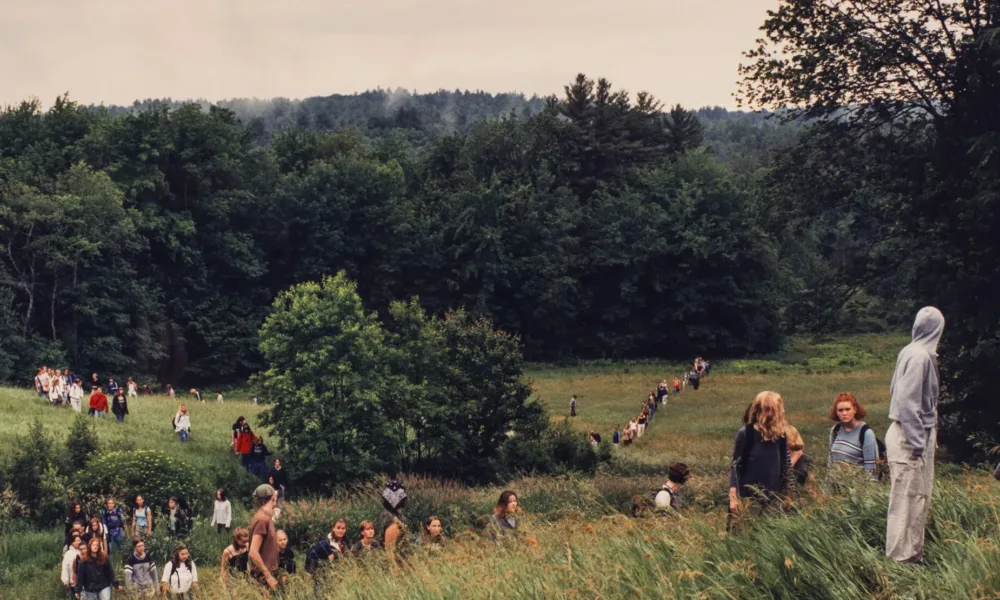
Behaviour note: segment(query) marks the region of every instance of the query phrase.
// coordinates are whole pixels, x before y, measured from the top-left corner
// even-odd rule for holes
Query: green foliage
[[[998,171],[1000,52],[996,32],[1000,17],[995,1],[939,2],[932,10],[916,0],[887,4],[876,0],[820,4],[804,0],[783,0],[778,10],[770,12],[757,47],[746,54],[742,99],[763,109],[789,109],[788,116],[810,116],[820,120],[816,146],[805,146],[806,168],[798,151],[791,166],[778,176],[779,181],[818,200],[815,204],[799,199],[788,204],[801,212],[775,212],[794,221],[812,220],[808,234],[821,239],[803,247],[801,277],[788,279],[785,288],[809,297],[805,302],[789,302],[792,321],[824,326],[832,320],[817,298],[830,297],[835,309],[856,298],[862,288],[895,304],[906,316],[883,310],[908,326],[916,307],[931,303],[942,310],[948,322],[940,353],[943,378],[943,438],[956,458],[976,458],[970,434],[997,434],[1000,412],[992,394],[998,382],[990,365],[1000,358],[1000,314],[995,303],[982,301],[997,294]],[[806,316],[826,313],[817,323]],[[795,60],[776,60],[776,56],[795,55]]]
[[[300,284],[280,294],[260,331],[261,351],[270,366],[253,380],[261,396],[274,404],[262,415],[261,422],[280,438],[281,449],[295,469],[292,474],[298,484],[314,489],[329,490],[338,484],[366,479],[399,466],[399,449],[403,433],[390,417],[397,412],[392,403],[391,389],[399,380],[388,368],[382,327],[374,313],[366,313],[353,283],[341,272],[318,283]]]
[[[53,522],[64,509],[63,504],[65,500],[65,481],[58,475],[54,441],[38,419],[31,423],[26,432],[16,438],[11,446],[11,458],[9,467],[4,475],[8,486],[16,493],[18,502],[26,508],[29,518],[39,523]]]
[[[80,413],[75,419],[66,441],[66,447],[68,454],[68,464],[75,472],[84,469],[90,461],[99,456],[100,445],[96,430],[92,419]]]
[[[195,515],[208,506],[213,492],[202,476],[188,462],[161,451],[149,450],[129,451],[108,451],[92,460],[86,469],[78,473],[75,479],[75,486],[82,494],[104,498],[113,497],[121,504],[132,504],[136,495],[142,494],[147,505],[163,512],[171,496],[179,496]]]
[[[499,462],[502,446],[509,435],[531,435],[546,427],[545,415],[536,404],[527,402],[532,390],[523,378],[523,360],[517,338],[505,332],[496,330],[487,319],[472,320],[463,310],[447,314],[443,319],[428,318],[414,298],[410,303],[395,303],[391,308],[391,344],[395,368],[409,380],[398,401],[404,426],[413,433],[407,454],[408,469],[467,482],[490,482],[505,468]]]

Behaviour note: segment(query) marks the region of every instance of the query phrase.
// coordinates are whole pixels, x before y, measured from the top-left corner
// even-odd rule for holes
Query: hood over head
[[[912,330],[912,340],[914,344],[918,344],[924,347],[931,355],[936,355],[939,342],[944,330],[945,320],[943,315],[940,310],[932,306],[928,306],[923,308],[917,313]]]

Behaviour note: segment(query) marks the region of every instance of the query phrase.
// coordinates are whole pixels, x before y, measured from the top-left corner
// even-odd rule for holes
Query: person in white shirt
[[[170,560],[165,564],[161,580],[161,590],[164,596],[170,598],[181,598],[188,600],[193,598],[192,592],[198,592],[198,579],[196,566],[190,557],[190,552],[185,545],[178,546]]]
[[[73,569],[75,562],[79,555],[82,543],[80,535],[74,535],[69,548],[65,552],[63,556],[61,568],[61,582],[70,595],[73,595],[74,577]]]
[[[70,387],[69,390],[69,401],[72,408],[75,412],[80,413],[81,411],[81,403],[83,392],[82,383],[80,379],[76,379]]]
[[[223,394],[222,394],[221,391],[217,392],[216,399],[217,402],[220,403],[224,402]]]
[[[62,404],[63,394],[64,390],[61,377],[56,375],[51,377],[49,387],[49,400],[51,404],[56,405]]]
[[[217,490],[212,520],[210,526],[217,528],[219,534],[224,529],[228,532],[231,525],[232,516],[231,503],[227,498],[225,490],[221,488]]]

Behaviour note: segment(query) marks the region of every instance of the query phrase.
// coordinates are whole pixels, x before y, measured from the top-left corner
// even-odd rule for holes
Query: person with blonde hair
[[[811,457],[804,453],[804,441],[799,431],[794,426],[786,425],[786,435],[789,457],[793,474],[797,485],[802,486],[806,485],[809,479],[810,471],[813,461]]]
[[[781,495],[788,495],[794,491],[795,482],[792,473],[786,430],[785,412],[781,395],[772,391],[764,391],[757,395],[749,410],[749,422],[738,431],[735,438],[730,475],[729,498],[730,513],[740,513],[741,499],[750,498],[760,501],[763,505],[770,505]]]

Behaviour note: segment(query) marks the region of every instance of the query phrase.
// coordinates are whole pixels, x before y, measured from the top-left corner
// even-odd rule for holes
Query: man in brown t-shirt
[[[267,585],[271,591],[277,588],[278,582],[275,576],[278,566],[278,558],[279,552],[276,532],[272,519],[276,503],[277,495],[275,490],[271,485],[263,484],[256,488],[254,495],[260,508],[253,517],[249,528],[250,542],[248,566],[248,573],[259,581]]]

